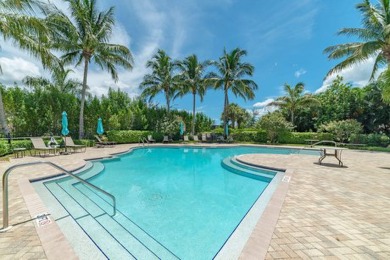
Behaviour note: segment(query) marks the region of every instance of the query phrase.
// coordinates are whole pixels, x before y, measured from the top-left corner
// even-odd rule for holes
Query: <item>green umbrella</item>
[[[97,134],[102,135],[104,133],[103,122],[102,124],[102,120],[99,116],[97,124],[97,131],[96,129]]]
[[[182,122],[180,122],[180,135],[183,135],[185,130],[184,127],[184,123]]]
[[[68,125],[67,113],[64,111],[62,114],[62,128],[61,133],[64,137],[65,136],[69,134]]]

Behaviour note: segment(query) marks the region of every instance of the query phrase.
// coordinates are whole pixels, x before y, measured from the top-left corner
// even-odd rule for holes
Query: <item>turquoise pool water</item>
[[[119,156],[120,160],[112,160],[102,161],[105,167],[103,172],[88,180],[93,184],[113,194],[117,199],[117,207],[119,211],[175,255],[183,259],[210,259],[215,256],[245,215],[267,186],[268,182],[235,174],[221,167],[221,160],[229,156],[250,153],[290,154],[296,151],[288,149],[275,149],[252,147],[234,147],[229,148],[152,148],[136,149],[130,153]]]

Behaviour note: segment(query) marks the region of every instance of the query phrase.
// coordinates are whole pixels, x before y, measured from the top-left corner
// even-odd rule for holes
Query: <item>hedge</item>
[[[112,131],[108,131],[107,134],[109,141],[114,141],[118,143],[118,144],[129,143],[138,143],[142,137],[146,138],[149,135],[153,133],[149,131],[125,130],[114,130]]]
[[[278,142],[284,144],[304,144],[308,143],[304,140],[310,140],[308,139],[315,140],[320,140],[318,141],[325,140],[332,140],[333,142],[334,138],[333,135],[329,133],[306,132],[305,132],[289,132],[279,135],[278,137]]]
[[[0,156],[2,156],[13,153],[13,149],[16,148],[26,148],[27,150],[32,149],[32,142],[29,140],[12,140],[11,145],[9,145],[7,141],[1,141],[0,144]]]
[[[242,131],[235,131],[232,135],[235,142],[249,142],[262,143],[266,143],[267,141],[267,135],[266,131],[262,130],[244,130]]]
[[[390,143],[390,138],[387,136],[383,134],[352,134],[349,141],[353,144],[365,144],[370,146],[374,146],[387,147]]]

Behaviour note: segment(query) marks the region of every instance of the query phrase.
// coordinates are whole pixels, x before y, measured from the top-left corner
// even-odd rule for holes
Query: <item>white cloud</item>
[[[363,87],[367,85],[369,81],[372,71],[375,60],[374,58],[369,58],[366,62],[362,63],[356,64],[341,71],[337,73],[331,75],[324,80],[321,87],[314,92],[319,93],[325,91],[332,83],[338,75],[343,77],[343,81],[351,84],[356,87]],[[375,77],[379,76],[385,69],[379,69]]]
[[[131,39],[125,28],[121,23],[117,22],[116,21],[115,27],[114,27],[112,32],[112,36],[110,40],[111,43],[118,44],[128,47],[131,43]]]
[[[298,78],[303,75],[306,74],[307,71],[305,69],[301,68],[302,69],[297,70],[294,74],[296,78]]]
[[[271,103],[275,101],[273,100],[275,99],[269,98],[264,101],[255,103],[253,106],[253,107],[257,108],[261,107],[265,107],[269,105]]]
[[[1,57],[0,59],[0,63],[2,70],[3,74],[1,75],[3,83],[7,84],[11,84],[14,82],[20,81],[27,76],[37,76],[41,75],[39,67],[35,64],[29,61],[19,57],[15,57],[11,58]]]
[[[270,105],[271,103],[275,101],[273,98],[269,98],[264,101],[255,103],[253,106],[254,108],[253,112],[256,116],[256,118],[259,118],[265,115],[278,109],[278,107]]]

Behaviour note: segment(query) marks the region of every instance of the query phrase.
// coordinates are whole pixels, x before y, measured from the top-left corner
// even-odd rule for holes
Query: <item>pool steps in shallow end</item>
[[[69,214],[76,222],[93,241],[106,257],[110,259],[173,259],[178,259],[176,256],[152,238],[129,219],[118,211],[114,217],[109,216],[112,212],[112,206],[108,203],[109,199],[103,199],[103,195],[99,195],[87,187],[73,179],[66,178],[59,180],[45,182],[46,188],[55,196],[60,194],[63,210],[60,210],[61,214],[53,217],[61,224],[61,219],[69,221]],[[86,172],[79,175],[86,179],[91,178],[100,172],[104,169],[104,165],[100,163],[95,163],[93,167]],[[128,227],[126,230],[124,226]]]
[[[231,172],[251,178],[256,179],[267,182],[270,182],[275,175],[277,173],[272,171],[260,169],[252,169],[255,168],[241,163],[234,159],[234,157],[228,157],[221,161],[222,167],[223,167]]]

